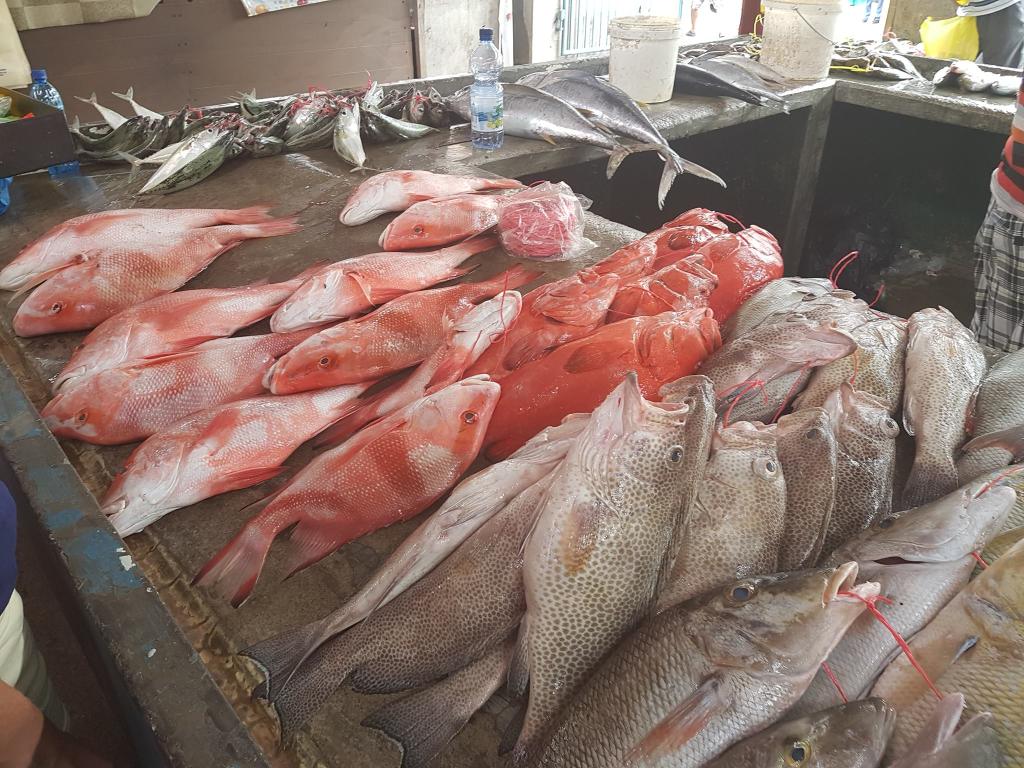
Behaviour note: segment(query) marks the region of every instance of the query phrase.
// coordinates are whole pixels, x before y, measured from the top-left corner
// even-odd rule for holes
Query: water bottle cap
[[[479,31],[479,40],[482,42],[491,42],[493,39],[493,29],[486,27],[482,27]]]
[[[47,74],[45,69],[31,69],[31,78],[34,83],[40,83],[45,82],[47,78]]]

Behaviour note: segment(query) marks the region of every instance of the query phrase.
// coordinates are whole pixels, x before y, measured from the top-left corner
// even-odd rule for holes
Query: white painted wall
[[[468,58],[478,39],[478,29],[483,26],[488,26],[496,30],[496,44],[499,26],[499,0],[417,0],[417,53],[420,77],[445,76],[466,73],[468,69]]]

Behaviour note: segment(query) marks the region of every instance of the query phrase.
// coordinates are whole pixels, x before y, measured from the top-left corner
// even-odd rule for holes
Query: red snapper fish
[[[272,220],[267,206],[257,206],[238,210],[220,209],[132,209],[107,211],[76,217],[54,227],[24,248],[13,261],[0,271],[0,290],[27,290],[64,268],[93,257],[99,253],[124,247],[148,244],[164,247],[182,239],[194,229],[219,225],[237,225],[261,223]]]
[[[772,235],[759,227],[754,226],[735,234],[723,234],[709,241],[698,250],[718,278],[718,287],[711,295],[709,305],[719,322],[724,322],[749,298],[768,282],[782,277],[784,265],[778,243]]]
[[[479,302],[492,297],[506,289],[515,288],[535,278],[537,273],[516,267],[489,280],[415,292],[397,298],[368,315],[332,326],[311,337],[282,357],[267,374],[266,387],[275,394],[285,394],[330,386],[374,380],[397,372],[421,362],[443,344],[452,326]]]
[[[58,332],[88,330],[121,311],[141,302],[175,290],[203,271],[217,257],[248,239],[290,234],[298,230],[294,217],[246,225],[227,225],[191,230],[185,237],[165,248],[151,244],[138,246],[126,245],[100,253],[96,257],[66,268],[35,290],[19,308],[13,322],[15,332],[21,336],[32,336]]]
[[[443,246],[463,240],[488,231],[497,226],[501,196],[461,194],[416,203],[398,216],[386,227],[379,239],[379,246],[388,251],[396,251]]]
[[[436,350],[405,378],[376,395],[324,435],[317,444],[336,444],[350,436],[367,424],[385,416],[424,396],[428,391],[451,384],[463,377],[467,368],[493,343],[516,318],[522,309],[523,299],[517,291],[505,291],[475,307],[453,325],[444,344]]]
[[[623,246],[607,257],[590,268],[595,272],[602,275],[614,274],[623,282],[628,282],[653,271],[657,253],[657,243],[645,237]]]
[[[652,315],[667,311],[678,311],[707,307],[711,295],[718,283],[717,277],[704,266],[701,255],[693,255],[671,264],[651,274],[637,279],[619,289],[608,311],[608,320],[613,321],[629,317]]]
[[[209,340],[231,336],[239,330],[267,317],[304,282],[306,272],[291,280],[274,284],[254,284],[235,288],[190,290],[166,294],[129,308],[104,321],[86,336],[54,382],[55,391],[66,384],[101,371],[116,367],[128,361],[177,353]]]
[[[476,457],[500,393],[500,385],[480,377],[462,380],[428,395],[368,427],[343,444],[318,456],[288,483],[241,531],[202,568],[195,581],[238,606],[252,591],[275,537],[286,528],[297,523],[290,535],[286,569],[290,575],[313,564],[346,543],[378,529],[417,515],[452,487]]]
[[[471,375],[486,373],[497,382],[523,365],[544,356],[554,348],[590,334],[605,322],[606,314],[620,284],[620,278],[614,274],[599,274],[591,269],[584,269],[570,276],[536,288],[525,296],[523,310],[502,339],[494,343],[471,369]]]
[[[410,292],[417,291],[466,274],[471,270],[457,268],[464,260],[498,246],[497,238],[482,237],[436,251],[415,253],[387,252],[364,255],[330,265],[305,281],[274,314],[271,320],[271,329],[276,332],[286,332],[351,317]]]
[[[229,403],[196,413],[171,428],[148,437],[127,459],[123,473],[114,480],[103,499],[102,508],[121,537],[138,532],[170,512],[216,495],[249,487],[274,477],[283,471],[282,464],[301,444],[349,413],[357,406],[357,399],[369,385],[352,385],[281,397],[265,395]]]
[[[41,414],[50,430],[59,437],[68,437],[99,445],[111,445],[137,441],[168,428],[195,412],[262,393],[264,376],[276,358],[312,334],[316,329],[286,334],[273,334],[212,340],[181,353],[152,359],[135,361],[90,376],[76,386],[65,387],[46,405]]]
[[[709,310],[699,309],[682,312],[668,312],[653,316],[627,319],[601,327],[590,336],[561,346],[542,359],[524,365],[502,380],[503,395],[491,423],[486,440],[486,454],[492,461],[505,458],[543,428],[557,424],[570,413],[588,413],[598,406],[629,372],[636,371],[641,391],[647,399],[658,399],[661,386],[694,372],[699,364],[721,345],[718,326]]]
[[[517,189],[523,186],[520,182],[508,179],[459,176],[434,173],[426,171],[391,171],[373,175],[360,185],[349,198],[339,217],[341,223],[351,226],[362,224],[386,213],[404,211],[414,204],[422,201],[459,194],[498,189]]]

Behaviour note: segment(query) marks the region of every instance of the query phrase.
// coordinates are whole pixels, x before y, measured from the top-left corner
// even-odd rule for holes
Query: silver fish
[[[133,88],[129,87],[126,93],[123,94],[115,92],[111,92],[113,96],[120,98],[128,102],[137,116],[146,117],[157,119],[163,119],[164,115],[160,113],[150,110],[135,102]]]
[[[902,505],[909,508],[943,496],[959,485],[955,459],[966,438],[966,424],[972,400],[985,372],[986,364],[983,352],[971,333],[948,310],[928,308],[915,313],[909,319],[903,421],[906,432],[917,439],[913,466],[903,491]]]
[[[182,141],[178,149],[161,165],[140,190],[138,194],[155,193],[168,193],[189,187],[205,179],[219,168],[227,158],[228,152],[234,138],[230,132],[213,129],[207,129]]]
[[[896,711],[883,700],[876,698],[849,702],[802,717],[773,725],[733,746],[721,756],[706,764],[703,768],[875,768],[880,764],[896,721]]]
[[[514,755],[521,761],[600,658],[651,611],[657,594],[670,566],[679,520],[687,504],[685,483],[693,477],[688,464],[704,459],[686,444],[688,406],[681,404],[647,402],[640,392],[635,374],[630,373],[594,412],[553,479],[526,547],[523,574],[528,606],[520,641],[529,673],[529,699]]]
[[[1021,78],[1017,75],[1005,75],[997,77],[990,87],[990,91],[996,95],[1005,96],[1015,96],[1019,91],[1021,87]]]
[[[76,97],[79,101],[94,106],[106,122],[112,129],[116,129],[125,123],[129,119],[114,110],[99,104],[94,91],[88,99],[81,97]]]
[[[878,593],[878,584],[856,584],[857,564],[849,563],[835,568],[745,579],[688,604],[680,605],[647,621],[616,647],[593,673],[544,739],[530,768],[616,768],[639,765],[655,768],[698,768],[736,742],[769,725],[801,695],[819,665],[865,607],[859,598],[869,599]]]
[[[360,110],[358,101],[354,100],[350,103],[345,103],[339,110],[335,120],[333,131],[333,147],[338,156],[353,166],[352,171],[365,170],[366,155],[360,134]]]
[[[965,447],[956,464],[959,483],[964,484],[982,475],[1004,467],[1011,462],[1018,447],[1013,437],[1015,428],[1024,426],[1024,397],[1020,397],[1024,389],[1024,350],[1018,350],[1007,355],[994,364],[982,378],[973,408],[972,433],[978,437]],[[991,447],[980,447],[984,442],[992,442]],[[1001,433],[997,438],[993,433]],[[1024,436],[1024,430],[1018,431]]]
[[[532,86],[557,97],[572,105],[589,117],[592,122],[616,134],[637,140],[658,151],[665,161],[665,165],[658,191],[658,206],[662,209],[669,189],[679,173],[688,172],[724,186],[725,182],[716,174],[679,156],[633,99],[611,83],[579,69],[563,68],[529,75],[519,80],[521,84]]]

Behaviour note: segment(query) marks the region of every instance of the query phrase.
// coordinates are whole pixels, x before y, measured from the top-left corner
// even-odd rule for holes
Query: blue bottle
[[[28,92],[29,97],[64,111],[63,100],[55,87],[47,81],[46,69],[31,69],[32,84]],[[76,160],[48,167],[50,175],[55,178],[79,173],[79,164]]]
[[[503,89],[499,80],[502,70],[502,61],[500,53],[493,43],[493,30],[485,27],[479,31],[479,44],[472,53],[470,59],[470,69],[475,78],[470,88],[470,107],[472,118],[472,143],[475,148],[489,150],[501,147],[503,140]]]

